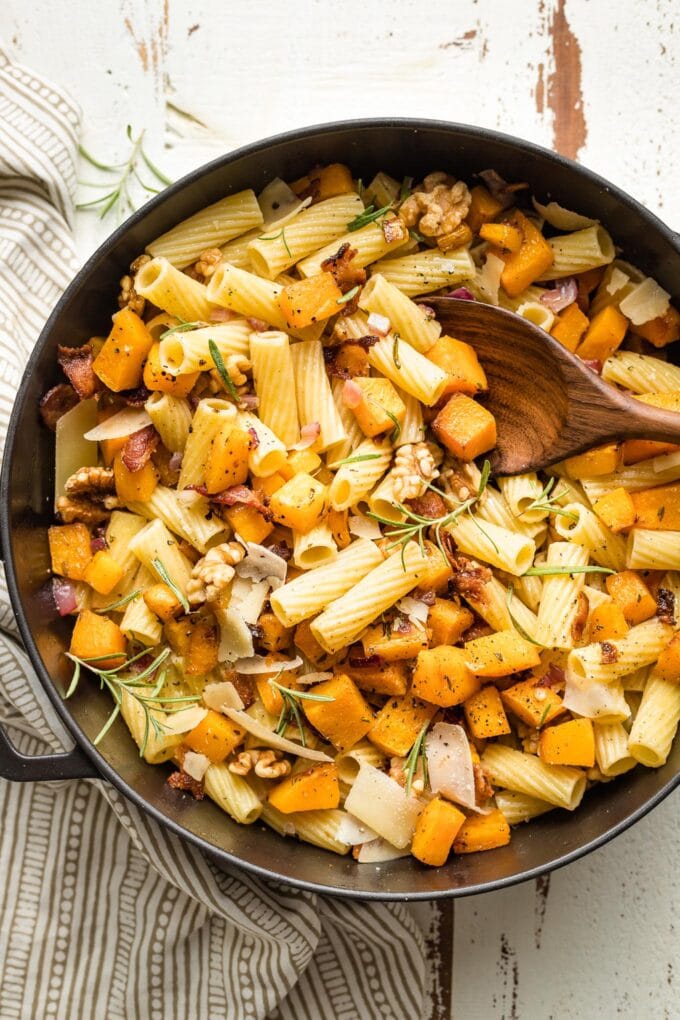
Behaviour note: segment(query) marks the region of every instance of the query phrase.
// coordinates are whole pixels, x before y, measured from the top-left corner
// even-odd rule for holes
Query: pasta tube
[[[535,755],[527,754],[500,744],[488,744],[482,756],[482,764],[495,785],[522,793],[559,807],[572,811],[579,805],[586,788],[586,777],[584,772],[574,767],[548,765]]]
[[[249,189],[226,197],[196,213],[150,243],[146,249],[153,257],[163,257],[180,269],[197,260],[200,254],[208,248],[218,247],[231,239],[263,223],[263,216],[254,191]]]
[[[154,258],[139,269],[134,280],[134,287],[138,294],[168,313],[184,321],[209,321],[212,305],[205,286],[180,271],[165,258]]]

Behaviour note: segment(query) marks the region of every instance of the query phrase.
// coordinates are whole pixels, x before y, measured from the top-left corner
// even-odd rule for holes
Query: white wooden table
[[[0,36],[15,56],[71,90],[82,106],[85,145],[114,162],[126,156],[125,125],[146,129],[149,152],[171,177],[177,176],[235,146],[289,128],[334,119],[374,115],[426,116],[479,124],[517,134],[575,157],[632,193],[677,228],[680,224],[680,193],[677,184],[680,136],[678,0],[523,0],[466,0],[433,6],[418,0],[346,0],[342,5],[316,0],[231,0],[227,4],[211,0],[4,0],[0,14]],[[550,1020],[679,1017],[680,833],[677,796],[607,847],[542,881],[456,902],[455,909],[421,906],[416,910],[433,943],[433,1000],[427,1012],[438,1020],[453,1016],[474,1020]],[[79,251],[84,258],[113,226],[83,212],[76,227]],[[168,99],[210,126],[206,131],[167,109]]]

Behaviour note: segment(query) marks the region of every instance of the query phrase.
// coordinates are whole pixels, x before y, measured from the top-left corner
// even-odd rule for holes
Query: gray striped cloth
[[[103,781],[14,784],[0,781],[0,1016],[4,1020],[96,1017],[157,1020],[275,1018],[282,1020],[370,1020],[376,1018],[419,1020],[423,1011],[425,972],[422,936],[406,906],[335,901],[254,879],[237,869],[219,870],[197,851],[150,820]],[[16,387],[44,320],[76,268],[72,236],[79,112],[72,99],[25,68],[13,63],[0,49],[0,436],[4,437]],[[19,643],[4,581],[0,593],[0,720],[17,746],[28,755],[63,749],[72,744],[47,700]]]

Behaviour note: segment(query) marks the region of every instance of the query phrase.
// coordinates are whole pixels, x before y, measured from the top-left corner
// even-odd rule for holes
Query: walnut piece
[[[88,496],[93,499],[97,499],[109,494],[115,493],[114,469],[98,466],[86,466],[79,469],[66,480],[65,491],[69,496]]]
[[[226,370],[233,384],[238,387],[244,385],[247,381],[247,377],[245,373],[252,369],[252,364],[250,360],[243,355],[235,354],[231,354],[223,359]],[[224,388],[221,378],[214,369],[213,372],[219,382],[222,389]]]
[[[184,273],[198,282],[205,283],[210,279],[223,259],[222,251],[218,248],[209,248],[201,253],[198,260],[184,270]]]
[[[229,771],[237,775],[244,776],[250,772],[254,765],[258,755],[257,750],[240,752],[233,761],[229,762],[228,767]]]
[[[279,778],[289,774],[291,770],[291,766],[289,761],[283,759],[280,751],[268,750],[259,753],[254,769],[256,776],[266,779]]]
[[[244,555],[244,548],[238,542],[228,542],[217,546],[209,550],[195,565],[192,572],[192,576],[187,585],[187,597],[190,604],[199,605],[204,602],[214,601],[222,590],[229,584],[234,576],[234,566],[242,560]]]
[[[74,498],[67,496],[59,496],[56,502],[56,510],[63,522],[67,524],[78,522],[89,524],[98,524],[108,520],[112,507],[108,508],[105,504],[82,497]],[[118,501],[113,497],[108,498],[115,501],[117,506]]]
[[[402,204],[399,210],[400,217],[408,227],[416,227],[423,236],[437,238],[452,234],[465,218],[469,211],[471,196],[466,184],[442,172],[434,172],[425,177],[421,190],[414,191]]]
[[[427,490],[427,484],[438,476],[434,456],[426,443],[419,442],[414,444],[406,444],[398,448],[392,473],[394,481],[394,496],[397,502],[402,503],[407,500],[421,497]]]

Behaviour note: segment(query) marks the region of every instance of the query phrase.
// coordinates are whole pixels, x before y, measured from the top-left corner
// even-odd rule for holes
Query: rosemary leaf
[[[360,455],[346,458],[337,462],[337,466],[347,465],[376,459],[380,459],[381,455],[379,454],[368,454],[364,455]],[[393,523],[392,521],[387,523]]]
[[[361,213],[357,215],[358,216],[346,225],[349,232],[354,232],[384,216],[392,207],[391,203],[379,209],[375,209],[374,205],[370,205]]]
[[[208,344],[209,350],[217,371],[222,381],[236,405],[240,404],[240,398],[235,386],[229,375],[223,360],[221,353],[214,340],[209,339]]]
[[[159,339],[162,340],[171,335],[178,332],[182,332],[191,331],[203,327],[208,324],[201,321],[197,321],[189,322],[183,321],[175,326],[169,328],[160,335]]]
[[[395,366],[399,371],[401,369],[401,365],[398,354],[398,347],[400,338],[398,333],[395,333],[393,344],[392,355]]]
[[[359,284],[353,288],[336,300],[337,305],[342,305],[352,300],[360,290]]]
[[[139,596],[142,592],[142,588],[139,588],[111,604],[103,608],[97,610],[98,613],[103,614],[115,610],[124,606]]]
[[[514,587],[511,583],[507,591],[506,604],[508,615],[513,626],[518,633],[526,640],[537,647],[546,648],[548,647],[532,637],[528,633],[519,623],[513,614],[510,607],[514,593]]]
[[[171,578],[166,568],[160,559],[157,557],[153,559],[152,564],[163,581],[171,590],[182,606],[185,613],[190,613],[190,606],[187,598]]]

